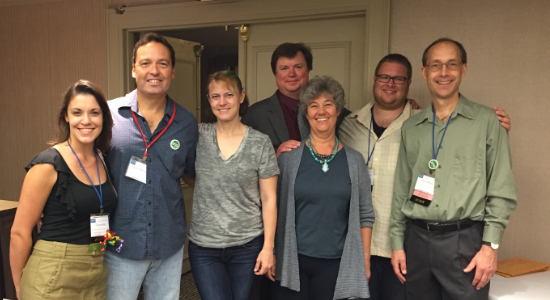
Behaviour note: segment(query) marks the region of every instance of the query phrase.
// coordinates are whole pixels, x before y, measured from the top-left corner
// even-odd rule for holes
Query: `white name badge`
[[[147,166],[145,162],[140,158],[133,156],[132,156],[129,162],[129,163],[125,176],[129,177],[142,183],[146,184],[146,176]]]
[[[368,173],[370,178],[371,189],[373,187],[374,181],[374,170],[372,169],[368,169]]]
[[[422,205],[427,206],[432,202],[434,194],[435,178],[421,174],[419,175],[416,182],[414,191],[412,196],[410,200],[414,202]]]
[[[106,233],[108,229],[109,231],[109,218],[108,214],[92,214],[90,217],[90,231],[92,239],[95,238],[100,237],[102,238]]]

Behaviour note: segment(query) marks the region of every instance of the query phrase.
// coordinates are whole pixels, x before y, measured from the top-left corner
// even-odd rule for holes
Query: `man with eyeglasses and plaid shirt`
[[[437,300],[488,299],[489,281],[496,271],[497,259],[497,250],[510,215],[517,205],[517,192],[511,168],[511,158],[508,135],[491,108],[470,101],[459,92],[460,81],[466,74],[467,68],[466,51],[460,43],[447,38],[440,38],[424,50],[422,76],[426,81],[431,94],[432,104],[426,109],[405,121],[402,127],[401,142],[396,170],[389,234],[392,252],[391,260],[396,276],[405,284],[407,300]]]
[[[370,174],[372,198],[376,219],[373,228],[371,243],[371,257],[370,261],[371,275],[369,283],[370,299],[405,300],[405,289],[393,272],[390,260],[391,252],[388,234],[394,173],[401,136],[401,127],[404,121],[413,115],[418,106],[414,106],[406,99],[411,82],[412,68],[408,59],[401,54],[389,54],[380,61],[376,67],[373,85],[374,100],[359,110],[350,114],[342,123],[339,129],[340,141],[363,154]]]
[[[419,111],[420,107],[413,101],[407,98],[412,75],[412,68],[410,62],[405,56],[398,54],[390,54],[381,59],[375,70],[373,85],[374,100],[359,110],[350,114],[343,122],[340,128],[340,140],[363,154],[365,160],[371,176],[372,184],[372,196],[376,219],[373,229],[371,245],[371,277],[369,285],[372,300],[406,300],[405,287],[394,273],[391,263],[391,251],[389,235],[389,228],[395,169],[401,140],[401,128],[404,121]],[[497,113],[501,119],[503,127],[510,129],[510,121],[507,114],[501,108],[495,108]]]

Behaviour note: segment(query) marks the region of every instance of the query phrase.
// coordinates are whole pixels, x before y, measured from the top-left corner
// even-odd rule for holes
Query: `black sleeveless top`
[[[54,185],[43,209],[43,214],[41,231],[38,235],[39,239],[82,245],[90,244],[90,214],[100,213],[100,202],[97,194],[93,187],[78,180],[72,172],[58,151],[53,148],[49,148],[36,156],[25,168],[27,171],[35,165],[38,164],[48,163],[53,165],[58,174],[56,183]],[[118,197],[114,188],[108,175],[107,180],[101,186],[103,193],[103,201],[104,213],[112,213],[118,201]],[[96,185],[98,192],[100,186]]]

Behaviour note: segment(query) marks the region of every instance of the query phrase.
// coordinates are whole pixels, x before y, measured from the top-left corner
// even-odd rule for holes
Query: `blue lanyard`
[[[369,134],[368,150],[367,148],[368,153],[367,166],[369,166],[370,161],[375,149],[376,143],[375,141],[375,143],[372,149],[372,151],[370,150],[371,138],[371,131],[374,131],[373,126],[373,113],[371,110],[371,118]],[[379,137],[375,140],[378,141]]]
[[[436,153],[435,148],[434,142],[435,136],[435,121],[436,117],[434,108],[432,107],[433,114],[433,118],[432,135],[432,140],[433,160],[436,160],[444,137],[449,124],[453,113],[454,113],[454,111],[449,115],[447,123],[445,127],[444,132],[441,139]]]
[[[80,165],[84,171],[91,184],[99,198],[100,202],[100,209],[103,213],[102,196],[103,196],[102,191],[100,174],[99,170],[99,166],[97,154],[94,150],[94,152],[96,159],[96,163],[98,175],[99,185],[99,193],[93,182],[89,176],[86,170],[82,164],[76,153],[72,147],[69,141],[67,139],[67,142],[73,153],[77,159]]]

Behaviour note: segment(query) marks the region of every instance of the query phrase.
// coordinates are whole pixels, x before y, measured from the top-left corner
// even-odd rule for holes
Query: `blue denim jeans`
[[[119,255],[110,251],[105,252],[105,263],[110,270],[107,282],[107,300],[136,300],[143,282],[144,300],[179,300],[183,253],[183,246],[179,251],[164,259],[143,259],[139,260],[124,258]]]
[[[264,236],[262,235],[245,244],[240,246],[224,248],[211,248],[201,247],[195,244],[190,241],[188,246],[190,263],[196,285],[202,300],[248,300],[255,278],[254,269],[258,255],[263,247],[264,240]]]

